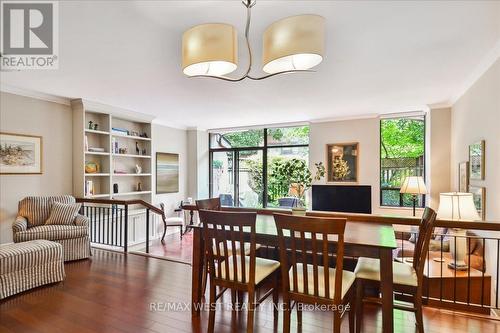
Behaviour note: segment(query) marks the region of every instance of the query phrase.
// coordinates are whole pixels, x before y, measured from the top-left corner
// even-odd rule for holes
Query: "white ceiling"
[[[261,36],[266,26],[278,19],[295,14],[316,13],[326,17],[326,54],[316,73],[287,75],[262,81],[222,82],[216,80],[187,78],[181,72],[180,44],[183,31],[194,25],[209,22],[225,22],[235,25],[239,31],[241,72],[247,60],[243,42],[245,11],[239,0],[222,1],[68,1],[60,3],[60,70],[9,72],[1,72],[1,84],[72,98],[83,98],[156,116],[159,122],[184,127],[214,128],[303,121],[360,116],[377,113],[388,113],[419,109],[428,104],[446,103],[457,94],[483,60],[500,42],[500,2],[459,1],[349,1],[345,2],[323,1],[274,1],[258,0],[252,12],[251,39],[256,60],[254,72],[261,74]]]

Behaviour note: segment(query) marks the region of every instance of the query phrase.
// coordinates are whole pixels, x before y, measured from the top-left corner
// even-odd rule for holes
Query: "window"
[[[404,180],[408,176],[421,176],[425,178],[425,116],[417,116],[415,117],[410,117],[383,119],[380,122],[380,202],[381,206],[411,207],[413,205],[411,195],[407,194],[400,194],[400,188]],[[416,204],[420,207],[425,206],[425,196],[420,195]]]
[[[288,197],[289,185],[286,180],[277,171],[279,166],[288,160],[295,159],[307,166],[308,160],[309,126],[304,126],[257,129],[239,131],[233,131],[210,133],[210,197],[220,197],[222,205],[227,206],[250,207],[254,208],[267,207],[279,207],[285,200],[279,200]]]

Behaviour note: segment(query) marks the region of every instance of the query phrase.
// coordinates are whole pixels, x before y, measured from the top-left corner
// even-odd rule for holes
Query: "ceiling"
[[[299,14],[316,13],[326,17],[326,51],[324,60],[317,68],[317,73],[290,74],[261,81],[223,82],[217,80],[188,78],[182,74],[180,49],[182,32],[193,25],[210,22],[226,22],[236,26],[239,33],[239,56],[240,68],[235,75],[243,71],[248,58],[243,43],[245,9],[239,0],[222,1],[61,1],[59,11],[60,61],[58,70],[9,72],[1,72],[1,84],[71,98],[82,98],[156,116],[158,122],[179,127],[216,128],[345,118],[422,109],[425,105],[447,103],[456,95],[488,54],[500,43],[500,2],[462,1],[345,1],[274,1],[258,0],[252,12],[251,40],[254,52],[254,73],[261,74],[261,52],[262,34],[267,25],[283,17]]]

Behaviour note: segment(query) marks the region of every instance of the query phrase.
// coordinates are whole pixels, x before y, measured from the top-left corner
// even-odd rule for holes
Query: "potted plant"
[[[292,213],[296,215],[305,215],[305,192],[311,187],[313,178],[311,172],[308,167],[307,162],[301,159],[293,158],[280,165],[277,169],[276,172],[279,176],[285,179],[289,189],[289,195],[298,199],[298,206],[292,208]],[[322,162],[315,163],[316,171],[314,178],[314,180],[320,180],[325,174],[325,168]]]

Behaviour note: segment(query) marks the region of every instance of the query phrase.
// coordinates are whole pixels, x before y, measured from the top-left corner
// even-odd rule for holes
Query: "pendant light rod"
[[[304,72],[316,72],[313,70],[291,70],[281,71],[259,77],[254,77],[249,74],[252,68],[253,62],[252,52],[249,37],[251,18],[251,8],[256,4],[256,0],[242,0],[242,4],[247,8],[247,15],[245,31],[245,37],[248,53],[249,60],[247,69],[244,75],[238,78],[233,78],[225,76],[210,75],[206,74],[188,76],[191,78],[213,78],[226,81],[233,82],[238,82],[248,78],[252,80],[261,80],[282,74]]]

